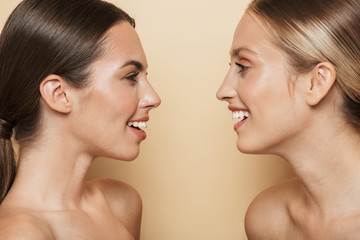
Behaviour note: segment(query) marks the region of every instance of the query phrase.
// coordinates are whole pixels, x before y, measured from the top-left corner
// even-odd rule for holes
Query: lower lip
[[[129,127],[132,131],[140,140],[144,140],[146,138],[146,134],[143,130],[139,130],[131,127]]]
[[[239,122],[234,125],[234,130],[236,131],[244,124],[247,119],[245,119]]]

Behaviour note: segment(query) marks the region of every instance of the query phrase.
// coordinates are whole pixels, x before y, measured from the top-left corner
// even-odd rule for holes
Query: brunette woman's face
[[[229,102],[229,108],[233,115],[233,118],[237,121],[234,128],[238,136],[237,146],[240,151],[246,153],[277,153],[282,151],[286,146],[286,142],[296,135],[296,131],[301,131],[301,122],[303,118],[302,114],[304,105],[301,97],[302,91],[297,84],[292,85],[287,68],[287,63],[284,53],[270,42],[270,38],[262,24],[253,14],[246,13],[241,20],[236,29],[230,53],[231,55],[231,61],[230,68],[222,84],[217,93],[217,99]]]
[[[149,117],[149,111],[154,108],[158,107],[160,103],[160,98],[150,84],[147,78],[147,61],[141,43],[137,34],[132,26],[125,21],[114,26],[108,30],[104,53],[92,66],[91,81],[90,86],[85,88],[83,92],[83,97],[79,98],[78,107],[77,111],[79,115],[78,129],[73,130],[77,132],[88,151],[95,156],[101,156],[124,160],[132,160],[138,155],[140,142],[145,139],[146,135],[145,130]]]

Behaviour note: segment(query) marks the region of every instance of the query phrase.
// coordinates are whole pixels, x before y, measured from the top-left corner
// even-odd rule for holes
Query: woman
[[[360,0],[255,0],[250,5],[237,27],[235,32],[231,50],[231,62],[229,71],[217,94],[218,99],[227,101],[234,118],[238,121],[234,127],[238,136],[237,147],[242,153],[275,154],[284,158],[294,169],[296,177],[269,189],[257,196],[248,209],[245,220],[245,226],[248,238],[252,240],[261,239],[359,239],[360,229],[360,82]]]
[[[14,10],[3,29],[0,41],[0,166],[1,172],[0,239],[139,239],[142,206],[140,197],[132,187],[114,180],[100,180],[85,182],[85,175],[95,157],[100,156],[129,161],[134,159],[138,155],[140,142],[145,139],[146,135],[142,128],[146,127],[149,111],[160,104],[160,99],[149,83],[146,76],[147,62],[139,39],[134,29],[134,20],[124,12],[111,4],[100,0],[25,0]],[[14,157],[11,139],[13,130],[19,148],[17,164]]]

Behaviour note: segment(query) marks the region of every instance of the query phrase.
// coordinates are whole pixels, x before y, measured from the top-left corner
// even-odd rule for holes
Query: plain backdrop
[[[136,29],[142,41],[149,64],[149,80],[162,98],[162,106],[151,112],[147,132],[149,138],[142,144],[140,156],[133,163],[101,158],[97,159],[90,170],[88,179],[110,177],[129,183],[137,189],[143,198],[144,207],[141,240],[246,240],[243,224],[246,210],[252,199],[261,191],[270,186],[293,175],[287,164],[281,159],[271,156],[242,155],[236,148],[236,134],[233,129],[234,121],[226,103],[217,100],[215,94],[228,69],[230,47],[234,30],[250,0],[183,0],[179,1],[167,0],[112,0],[111,2],[122,8],[136,19]],[[20,1],[16,0],[0,0],[0,23],[2,27],[10,13]]]

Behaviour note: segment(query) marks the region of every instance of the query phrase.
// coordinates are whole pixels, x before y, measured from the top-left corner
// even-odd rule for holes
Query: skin
[[[133,160],[139,153],[141,138],[128,126],[126,122],[147,117],[150,110],[160,105],[160,99],[146,78],[147,61],[138,36],[130,24],[123,22],[108,29],[105,52],[98,60],[91,65],[92,72],[89,86],[80,89],[74,88],[58,75],[50,75],[41,83],[40,90],[42,95],[41,104],[41,121],[38,133],[32,142],[20,147],[18,172],[13,186],[0,207],[0,240],[25,239],[75,239],[109,239],[128,240],[139,239],[142,208],[140,195],[131,186],[116,180],[104,179],[85,182],[86,174],[95,157],[103,156],[124,160]]]
[[[261,21],[252,12],[247,12],[237,26],[230,52],[231,56],[231,65],[229,71],[217,93],[218,99],[229,102],[229,109],[233,111],[246,110],[251,115],[241,124],[235,124],[238,137],[237,146],[241,152],[259,154],[275,154],[284,158],[294,170],[296,177],[264,191],[255,198],[248,209],[245,219],[245,227],[248,239],[253,240],[324,239],[357,239],[360,234],[360,210],[359,206],[360,196],[360,164],[358,160],[360,155],[360,136],[346,120],[341,111],[342,101],[341,93],[335,84],[336,72],[333,66],[327,62],[320,63],[309,72],[299,74],[290,70],[285,54],[271,43],[268,33]]]

